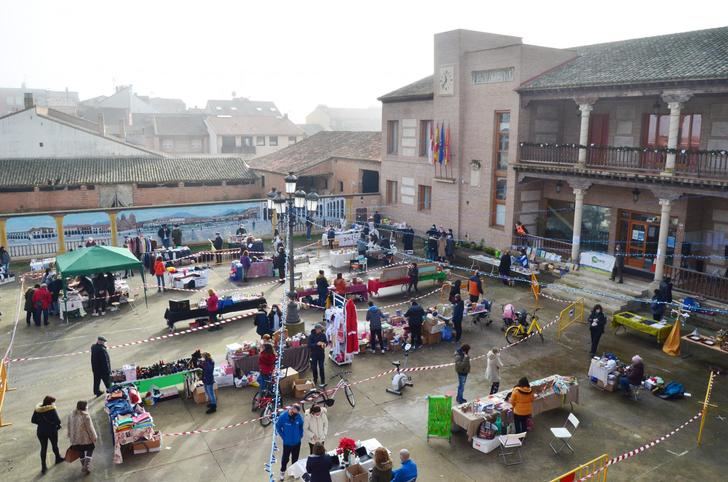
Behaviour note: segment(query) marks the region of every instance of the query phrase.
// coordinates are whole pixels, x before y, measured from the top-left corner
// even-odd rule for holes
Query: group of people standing
[[[439,229],[434,223],[426,233],[427,238],[425,243],[427,259],[433,261],[448,262],[452,262],[454,258],[455,246],[455,237],[452,229],[446,229],[440,225]]]

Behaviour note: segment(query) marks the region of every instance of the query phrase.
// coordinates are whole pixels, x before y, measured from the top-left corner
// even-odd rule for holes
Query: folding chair
[[[580,422],[574,414],[570,413],[563,427],[550,428],[554,438],[549,444],[555,454],[558,454],[562,449],[566,447],[574,454],[574,448],[567,442],[571,439],[578,428]],[[568,427],[570,423],[573,428],[571,432]],[[558,446],[558,448],[554,446],[555,442]],[[561,442],[560,446],[557,442]]]
[[[520,464],[523,461],[521,453],[522,441],[528,432],[524,432],[519,434],[508,434],[503,436],[499,436],[500,448],[500,452],[499,456],[503,458],[503,463],[507,466]],[[511,455],[517,455],[517,461],[509,461],[507,457]]]

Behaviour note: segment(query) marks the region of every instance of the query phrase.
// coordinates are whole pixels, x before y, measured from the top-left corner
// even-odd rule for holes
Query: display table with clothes
[[[501,425],[507,427],[513,422],[512,405],[504,399],[512,390],[508,389],[495,394],[486,396],[473,401],[452,407],[452,422],[466,431],[469,442],[476,435],[481,424],[487,415],[493,414],[500,415]],[[542,379],[531,382],[531,387],[534,392],[533,411],[533,416],[562,407],[567,404],[579,403],[579,386],[575,377],[569,377],[558,375],[553,375]]]
[[[272,259],[260,259],[262,260],[253,261],[247,273],[247,278],[249,279],[266,277],[270,277],[274,276],[274,264]],[[242,281],[245,274],[243,271],[243,267],[241,261],[232,261],[230,279],[232,281]]]
[[[621,327],[626,332],[628,328],[650,335],[656,338],[657,344],[662,344],[671,331],[673,324],[663,319],[657,322],[650,318],[645,317],[629,312],[621,312],[613,315],[612,320],[612,325],[615,329],[615,335]]]
[[[494,274],[497,273],[500,263],[500,259],[485,255],[470,255],[469,259],[473,260],[473,267],[474,269],[479,262],[490,266],[490,274]],[[539,274],[539,270],[531,267],[525,268],[519,264],[515,258],[511,257],[511,261],[510,276],[516,276],[529,277],[533,274]]]
[[[368,296],[367,285],[363,283],[356,283],[348,282],[346,288],[346,295],[356,295],[361,297],[364,301],[368,301]],[[296,294],[297,298],[301,299],[307,296],[318,296],[318,290],[314,287],[310,287],[303,289],[297,289]],[[334,286],[329,286],[329,291],[334,290]]]
[[[209,278],[209,267],[205,266],[196,266],[188,268],[168,268],[165,272],[165,286],[178,289],[198,289],[207,286]]]
[[[266,303],[265,297],[260,296],[258,297],[243,297],[221,298],[218,304],[218,314],[222,314],[243,311],[250,311],[250,315],[254,314],[259,306]],[[172,328],[176,322],[190,319],[203,318],[208,318],[208,313],[205,300],[201,300],[196,308],[187,310],[171,311],[168,307],[165,311],[164,317],[167,322],[168,327]]]
[[[356,250],[351,250],[347,249],[345,250],[336,250],[330,252],[330,261],[329,263],[331,266],[336,268],[349,267],[350,261],[356,258],[357,254]]]
[[[164,248],[155,250],[152,255],[156,257],[161,257],[164,262],[169,262],[172,264],[183,259],[187,260],[190,262],[194,261],[192,256],[192,252],[190,248],[186,246],[181,246],[174,248]]]
[[[355,246],[361,235],[359,230],[349,230],[345,231],[335,231],[335,239],[338,243],[339,247]],[[328,236],[327,231],[323,232],[321,240],[322,246],[328,246]]]
[[[377,439],[373,438],[359,442],[359,446],[366,448],[366,454],[359,457],[359,463],[367,473],[374,465],[374,460],[373,456],[376,449],[382,446]],[[306,467],[307,457],[302,454],[298,461],[287,469],[286,477],[291,477],[295,479],[302,479],[306,471]],[[330,474],[332,482],[347,482],[348,480],[345,467],[340,463],[331,468]],[[337,457],[335,449],[328,452],[327,454],[333,457]]]
[[[114,445],[113,462],[118,464],[123,462],[121,446],[137,443],[149,443],[158,446],[161,442],[161,435],[155,428],[153,417],[143,408],[141,396],[135,388],[115,386],[107,396],[104,409],[109,417]]]
[[[295,369],[299,373],[303,373],[309,368],[310,362],[310,352],[307,342],[299,346],[286,348],[284,350],[281,365]],[[233,366],[236,373],[243,374],[253,371],[259,371],[259,355],[245,356],[231,355],[229,358]]]

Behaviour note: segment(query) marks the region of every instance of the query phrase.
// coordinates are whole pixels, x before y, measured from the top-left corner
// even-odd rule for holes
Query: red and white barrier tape
[[[246,317],[253,316],[258,310],[246,310],[241,314],[199,327],[190,328],[163,335],[135,341],[109,346],[108,349],[113,349],[139,345],[152,342],[170,339],[176,337],[209,329],[209,328],[226,324]],[[47,359],[67,357],[90,353],[90,350],[81,351],[61,354],[32,357],[23,357],[6,360],[10,363],[14,363]]]

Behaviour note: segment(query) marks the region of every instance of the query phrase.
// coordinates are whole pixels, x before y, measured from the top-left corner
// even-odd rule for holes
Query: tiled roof
[[[630,84],[647,84],[674,81],[728,79],[728,27],[717,28],[584,46],[575,48],[576,58],[523,84],[519,90],[525,91],[549,89]]]
[[[434,76],[431,75],[415,82],[388,93],[378,98],[382,103],[395,102],[406,100],[423,100],[432,99],[434,95],[434,88],[433,86]]]
[[[193,114],[156,114],[154,117],[156,135],[163,136],[208,136],[207,128],[204,122],[205,116]]]
[[[0,159],[0,172],[4,173],[0,178],[0,187],[41,186],[52,184],[57,185],[155,183],[194,182],[233,180],[255,180],[257,177],[244,160],[234,157],[183,157],[161,158],[129,157],[107,157],[103,158],[56,158],[34,159]]]
[[[295,172],[300,173],[322,162],[332,158],[357,159],[377,161],[381,161],[381,149],[382,137],[381,132],[322,131],[307,138],[295,144],[267,155],[252,159],[249,163],[251,168],[265,171],[281,173]]]
[[[303,135],[303,130],[286,117],[269,117],[249,116],[243,117],[227,116],[223,117],[213,116],[209,116],[206,121],[216,135],[268,135],[299,136]]]
[[[239,116],[253,116],[276,117],[282,115],[274,103],[269,101],[256,101],[241,97],[228,100],[208,100],[206,107],[207,112],[211,115],[217,115],[221,114]]]

